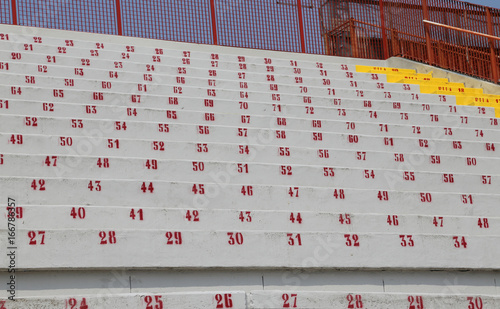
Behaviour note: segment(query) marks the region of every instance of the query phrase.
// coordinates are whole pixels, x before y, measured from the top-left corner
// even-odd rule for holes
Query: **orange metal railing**
[[[430,21],[426,20],[422,21],[427,25],[431,25],[440,27],[469,34],[486,38],[489,40],[489,46],[490,52],[489,56],[490,58],[492,71],[491,72],[492,77],[494,82],[499,80],[499,73],[498,67],[497,55],[495,53],[495,41],[500,41],[500,37],[495,36],[481,33],[474,31],[459,28]],[[447,59],[445,56],[442,60],[441,58],[437,63],[441,63]],[[491,26],[491,24],[488,25]],[[484,57],[484,52],[483,55]]]
[[[447,0],[352,0],[343,1],[327,0],[322,2],[320,9],[320,17],[326,53],[332,55],[380,59],[385,59],[392,56],[398,56],[426,63],[498,83],[500,74],[499,60],[500,56],[500,10],[466,3],[461,1]]]

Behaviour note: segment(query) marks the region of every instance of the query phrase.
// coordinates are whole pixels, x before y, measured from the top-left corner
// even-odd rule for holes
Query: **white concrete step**
[[[216,291],[212,292],[195,292],[173,293],[160,294],[158,293],[149,293],[139,294],[133,293],[127,294],[79,295],[57,296],[31,297],[24,297],[16,298],[14,302],[7,299],[0,299],[0,305],[4,305],[5,309],[51,309],[56,308],[79,309],[89,308],[96,309],[115,308],[132,309],[143,308],[150,309],[175,308],[184,309],[227,308],[246,309],[246,296],[244,292],[240,291]]]
[[[311,106],[302,104],[264,103],[249,100],[235,102],[231,100],[194,98],[195,97],[172,97],[165,100],[169,103],[153,101],[145,103],[142,102],[131,107],[127,107],[114,101],[112,105],[94,101],[90,103],[60,102],[55,103],[51,100],[42,101],[38,100],[2,99],[0,103],[0,108],[4,114],[33,115],[49,115],[53,117],[79,117],[99,119],[114,119],[118,120],[131,118],[139,121],[154,120],[161,121],[165,119],[165,109],[179,112],[184,111],[219,113],[259,116],[293,117],[302,119],[321,120],[366,121],[364,122],[410,124],[420,126],[457,126],[495,129],[499,127],[499,121],[494,116],[494,108],[486,108],[482,111],[476,107],[468,106],[447,106],[440,104],[420,104],[380,101],[346,100],[340,99]],[[421,123],[413,123],[416,116]],[[204,116],[201,121],[207,121]],[[129,113],[127,108],[134,111]]]
[[[326,86],[334,80],[370,81],[377,83],[383,83],[385,88],[387,81],[386,75],[382,74],[374,74],[344,71],[339,71],[331,70],[327,72],[328,75],[299,76],[295,76],[288,74],[279,74],[276,72],[254,72],[242,74],[242,72],[231,70],[226,70],[219,68],[211,68],[209,69],[190,66],[183,66],[169,65],[169,63],[164,63],[160,65],[156,64],[153,71],[151,67],[149,71],[146,69],[138,72],[136,71],[132,72],[121,70],[105,70],[98,67],[88,66],[81,66],[77,67],[58,65],[58,63],[52,63],[44,62],[44,64],[23,62],[13,62],[9,61],[4,63],[4,69],[5,73],[31,75],[47,76],[69,78],[77,80],[84,79],[103,81],[115,81],[145,83],[155,82],[159,83],[164,80],[168,80],[172,79],[177,83],[177,77],[185,79],[195,77],[204,78],[214,80],[224,79],[282,84],[287,83],[299,86],[301,84],[309,85]],[[402,83],[398,89],[408,91],[418,89],[410,85],[403,86]],[[6,67],[6,63],[10,64],[7,71]],[[183,81],[179,78],[179,83]]]
[[[357,292],[299,291],[283,290],[271,290],[267,291],[252,291],[246,294],[241,291],[204,292],[166,293],[122,294],[73,296],[31,297],[19,298],[15,301],[2,300],[8,309],[31,309],[68,308],[79,308],[83,305],[94,309],[117,308],[167,308],[190,309],[221,308],[260,309],[295,308],[319,309],[328,308],[370,308],[378,309],[413,308],[429,308],[433,309],[450,308],[495,308],[500,302],[498,296],[471,293],[462,295],[444,294],[387,293]]]
[[[17,269],[30,270],[40,269],[91,268],[165,268],[172,267],[189,268],[204,267],[285,268],[289,267],[304,268],[310,267],[343,268],[411,269],[418,268],[429,269],[437,268],[446,269],[489,269],[497,267],[500,248],[494,245],[498,240],[498,236],[438,235],[426,234],[401,235],[397,233],[377,233],[361,234],[302,232],[304,233],[282,232],[249,232],[212,230],[208,231],[176,230],[167,229],[155,230],[106,230],[102,229],[90,230],[31,230],[17,229],[16,243]],[[0,244],[7,249],[7,234],[5,229],[0,237]],[[6,258],[0,262],[1,268],[6,269],[8,262]],[[314,258],[321,251],[322,259]]]
[[[403,173],[386,174],[384,181],[378,182],[373,179],[362,179],[361,174],[358,179],[346,181],[335,179],[331,187],[317,187],[293,185],[263,185],[249,182],[236,183],[236,179],[241,178],[224,171],[210,174],[212,182],[198,182],[162,181],[150,179],[134,180],[103,180],[97,177],[92,179],[15,177],[1,177],[0,182],[5,192],[14,195],[22,191],[23,205],[66,205],[70,204],[101,205],[108,203],[112,206],[158,205],[162,207],[199,208],[199,207],[222,208],[238,207],[238,209],[269,209],[270,205],[276,209],[290,210],[292,206],[302,210],[304,206],[320,211],[331,211],[333,206],[341,212],[365,212],[377,206],[381,212],[398,213],[404,210],[415,213],[415,207],[424,214],[431,209],[439,213],[448,213],[448,205],[453,204],[455,208],[452,214],[457,214],[460,210],[469,211],[479,205],[488,206],[492,215],[496,216],[496,208],[486,203],[497,197],[494,185],[482,185],[479,175],[472,178],[478,182],[471,185],[466,176],[457,178],[456,183],[443,183],[438,173],[433,178],[417,181],[403,181]],[[405,207],[394,211],[392,207],[406,203]],[[433,197],[431,202],[422,197],[428,193]],[[492,177],[494,184],[497,177]]]
[[[456,233],[471,236],[500,236],[500,217],[487,217],[470,214],[463,216],[441,215],[396,214],[377,213],[378,209],[374,208],[368,213],[345,213],[312,211],[308,209],[272,210],[218,209],[192,209],[145,207],[89,206],[46,206],[18,206],[16,222],[17,228],[28,230],[58,229],[65,230],[103,229],[112,230],[153,230],[158,229],[191,230],[209,231],[215,227],[229,231],[237,230],[242,231],[321,232],[348,233],[383,233],[447,235]],[[50,216],[45,215],[50,212]]]
[[[170,81],[177,81],[176,75],[189,79],[193,77],[204,77],[212,80],[221,79],[227,79],[251,82],[257,81],[278,84],[288,83],[297,86],[320,86],[327,87],[331,85],[365,89],[419,92],[419,85],[388,83],[385,75],[353,72],[340,69],[327,70],[321,69],[300,69],[288,66],[283,67],[275,66],[245,66],[245,70],[241,70],[242,63],[218,62],[215,67],[212,61],[198,59],[192,63],[186,64],[179,58],[169,58],[160,62],[150,61],[150,56],[138,62],[129,60],[115,59],[84,59],[78,56],[63,55],[53,54],[51,61],[47,60],[46,54],[20,53],[12,54],[11,50],[0,50],[0,54],[4,53],[9,61],[3,63],[4,71],[26,75],[49,75],[63,67],[62,72],[66,71],[65,78],[92,78],[94,71],[105,73],[94,78],[98,80],[113,81],[119,81],[122,76],[135,76],[134,81],[143,83],[152,81],[151,76],[156,76],[157,82]]]
[[[49,34],[30,36],[10,30],[10,40],[1,40],[2,45],[9,46],[9,50],[22,51],[38,51],[58,53],[70,53],[81,50],[88,50],[87,55],[91,55],[90,50],[97,50],[99,56],[104,52],[111,53],[125,60],[135,56],[139,57],[143,55],[161,55],[179,58],[197,58],[223,61],[242,62],[250,64],[262,64],[284,66],[289,66],[293,64],[302,67],[311,67],[329,69],[340,67],[341,69],[355,71],[355,65],[360,64],[364,60],[344,57],[315,57],[316,59],[310,57],[301,57],[302,55],[270,51],[260,52],[253,50],[253,54],[240,49],[213,47],[215,46],[199,46],[177,42],[153,40],[142,41],[143,44],[134,44],[107,42],[69,37],[54,38]],[[319,59],[329,59],[328,63],[317,60]],[[365,61],[376,65],[379,61]],[[391,72],[398,71],[394,68]]]
[[[97,173],[103,177],[114,175],[115,178],[121,179],[130,174],[128,168],[143,176],[155,178],[158,171],[168,172],[174,165],[181,164],[188,170],[193,169],[192,162],[202,162],[206,164],[224,164],[228,167],[236,162],[254,164],[277,164],[281,166],[309,167],[322,169],[326,167],[395,170],[401,171],[414,170],[421,172],[438,172],[500,175],[500,163],[497,158],[446,156],[428,155],[420,153],[396,153],[334,149],[328,162],[312,159],[317,153],[316,149],[292,147],[284,148],[269,146],[256,149],[254,145],[239,145],[207,144],[208,153],[187,150],[182,158],[155,159],[156,170],[147,169],[147,162],[150,158],[124,157],[111,156],[106,158],[110,167],[102,169],[102,157],[91,157],[83,154],[78,157],[72,155],[32,155],[0,153],[2,161],[0,161],[3,175],[10,176],[59,177],[63,175],[73,177],[78,174],[83,176]],[[83,166],[87,167],[83,170],[76,170],[69,168],[71,162],[78,162]],[[216,155],[207,155],[214,151]],[[145,170],[139,173],[141,169]]]
[[[182,97],[187,94],[192,97],[209,99],[213,98],[243,101],[245,99],[279,104],[281,101],[296,104],[304,104],[304,95],[298,87],[292,86],[285,86],[280,88],[288,92],[258,91],[248,91],[248,89],[234,90],[212,87],[193,87],[172,85],[164,87],[155,87],[155,93],[130,90],[134,96],[139,95],[144,98],[144,104],[155,99],[162,102],[166,100],[165,96]],[[38,87],[26,86],[2,85],[0,89],[7,95],[3,99],[14,99],[35,100],[41,97],[52,98],[51,101],[59,102],[63,101],[68,102],[84,102],[98,101],[102,103],[110,103],[117,99],[127,103],[132,101],[130,92],[122,93],[112,91],[82,91],[60,88],[55,88],[50,89]],[[439,95],[404,92],[386,92],[374,90],[355,90],[347,88],[321,88],[317,87],[311,96],[308,91],[307,97],[317,98],[330,103],[334,98],[353,99],[390,100],[400,102],[440,103],[442,99]],[[448,95],[447,104],[454,104],[456,98]],[[309,86],[311,94],[313,89]]]
[[[311,120],[292,117],[241,115],[198,112],[180,111],[175,113],[176,119],[168,121],[164,111],[161,122],[142,122],[131,119],[125,121],[88,119],[87,117],[77,118],[68,118],[17,116],[3,116],[3,120],[0,124],[0,132],[11,132],[13,128],[18,128],[16,133],[23,134],[41,133],[45,135],[55,135],[73,129],[84,129],[92,131],[105,127],[115,127],[115,131],[108,133],[108,137],[140,138],[147,136],[151,138],[161,138],[165,136],[159,125],[168,127],[167,133],[178,134],[185,130],[191,130],[190,127],[194,125],[222,126],[228,129],[232,128],[236,130],[241,127],[264,130],[273,129],[277,130],[296,131],[312,134],[314,140],[319,140],[323,138],[323,134],[332,133],[339,133],[391,137],[418,137],[432,140],[437,137],[444,140],[459,141],[477,141],[493,143],[500,142],[499,128],[492,126],[485,128],[464,127],[457,123],[443,123],[432,126],[404,124],[406,125],[386,123],[369,123],[361,121],[331,120],[322,120],[320,125],[317,121],[314,128]],[[419,119],[428,119],[427,115],[412,115],[413,122],[420,123]],[[79,136],[84,135],[83,130],[72,130],[71,136]]]
[[[133,165],[126,160],[109,160],[109,158],[99,158],[90,163],[87,159],[86,171],[69,171],[64,174],[65,179],[78,178],[98,178],[105,181],[122,180],[156,181],[160,187],[165,182],[199,182],[203,183],[213,181],[213,175],[220,173],[228,173],[231,177],[231,183],[282,186],[321,187],[335,187],[341,184],[346,187],[371,189],[392,190],[391,181],[400,181],[399,189],[409,191],[418,188],[424,191],[440,189],[444,192],[460,192],[467,190],[473,193],[496,193],[500,179],[500,175],[484,174],[471,172],[452,173],[446,170],[441,170],[437,172],[423,172],[415,168],[410,170],[383,169],[377,166],[369,168],[351,167],[346,167],[339,162],[335,164],[304,166],[300,164],[266,164],[254,162],[245,163],[231,162],[191,161],[163,161],[156,170],[147,169],[144,165],[144,160],[138,161]],[[50,155],[48,159],[38,161],[38,170],[42,165],[45,171],[32,172],[21,164],[17,165],[8,164],[2,164],[2,176],[10,176],[15,177],[27,174],[31,177],[49,178],[57,175],[57,170],[47,165],[57,161]],[[83,163],[80,159],[80,167],[83,168]]]
[[[273,83],[259,84],[251,82],[243,82],[243,84],[238,81],[231,82],[219,80],[208,85],[206,80],[198,79],[191,79],[193,83],[191,86],[189,80],[187,84],[181,85],[170,80],[171,84],[161,87],[159,86],[169,82],[162,79],[161,84],[151,85],[145,88],[143,84],[138,84],[133,83],[129,86],[123,86],[120,90],[119,83],[110,81],[104,87],[101,81],[87,82],[86,88],[96,90],[104,88],[107,92],[111,91],[115,93],[124,92],[128,92],[147,93],[161,95],[172,95],[185,93],[189,91],[190,95],[197,96],[217,96],[217,92],[234,90],[235,91],[248,93],[248,98],[257,89],[261,92],[284,96],[288,93],[298,95],[333,97],[360,98],[369,97],[372,99],[390,99],[398,101],[424,101],[428,103],[438,103],[443,102],[454,103],[455,96],[446,96],[431,94],[420,94],[417,88],[412,91],[403,91],[400,84],[386,84],[382,90],[380,84],[360,81],[356,82],[345,80],[333,80],[333,86],[316,86],[283,85],[279,86]],[[5,80],[0,81],[5,84],[12,86],[26,85],[26,75],[11,83]],[[62,79],[53,82],[55,90],[58,84],[61,89],[67,86],[69,82]],[[27,85],[37,85],[37,80],[36,76],[28,76],[29,80]],[[42,83],[39,87],[49,86],[50,81],[44,84],[42,82],[46,78],[38,79],[38,84]],[[207,90],[215,91],[215,94],[210,94]],[[203,91],[197,89],[202,86]],[[84,84],[80,81],[75,84]]]
[[[12,74],[10,66],[8,74],[0,76],[0,83],[6,85],[31,85],[48,88],[61,87],[78,90],[87,90],[98,91],[102,90],[118,92],[147,92],[151,94],[162,94],[159,91],[168,86],[196,87],[219,88],[230,90],[254,91],[258,90],[265,92],[294,93],[312,96],[323,95],[323,90],[343,88],[354,90],[393,92],[403,92],[420,93],[419,86],[415,85],[404,87],[400,84],[387,83],[332,77],[328,79],[313,78],[301,79],[299,83],[291,77],[285,79],[275,75],[272,81],[266,80],[268,75],[259,74],[252,77],[253,74],[248,74],[249,78],[239,79],[235,73],[230,76],[213,78],[201,77],[194,74],[185,74],[182,80],[172,74],[167,75],[155,74],[155,84],[151,80],[153,75],[135,74],[139,81],[124,81],[114,78],[114,74],[108,72],[107,78],[101,80],[97,79],[81,78],[75,80],[73,77],[74,73],[63,77],[54,77],[42,72],[34,71],[29,71],[19,74]],[[154,84],[164,86],[159,89]],[[171,68],[172,72],[179,68]]]
[[[260,64],[248,64],[244,62],[234,62],[186,57],[184,58],[165,55],[143,55],[137,59],[122,59],[119,54],[106,58],[90,55],[98,53],[98,54],[106,52],[94,50],[85,52],[81,55],[77,55],[82,51],[74,50],[76,54],[66,53],[53,53],[51,54],[22,51],[14,52],[6,47],[0,46],[0,56],[4,59],[8,59],[8,63],[33,63],[42,65],[46,63],[51,64],[75,67],[92,68],[99,68],[109,70],[145,72],[147,71],[156,71],[157,67],[160,67],[166,64],[184,68],[192,67],[205,69],[216,70],[220,69],[251,74],[254,72],[259,72],[265,74],[278,74],[322,78],[320,77],[328,78],[337,75],[349,76],[344,73],[350,70],[343,70],[344,65],[338,64],[330,70],[316,68],[314,64],[307,67],[300,67],[297,65],[289,65],[283,66]],[[374,75],[372,79],[377,80],[378,75]],[[403,88],[401,84],[394,84],[399,86],[399,90]],[[355,67],[351,67],[352,71],[355,72]]]
[[[435,294],[393,293],[369,293],[364,292],[342,293],[314,291],[306,291],[275,290],[273,291],[252,291],[248,296],[248,308],[257,309],[298,308],[310,309],[343,308],[358,308],[391,309],[401,308],[420,309],[468,308],[472,309],[487,308],[495,308],[500,306],[500,297],[492,295],[487,295],[467,294],[463,295],[445,294],[437,292]]]
[[[4,152],[9,153],[23,153],[65,155],[77,152],[81,154],[99,156],[120,156],[124,157],[133,156],[174,156],[170,158],[182,158],[183,152],[179,153],[179,143],[183,144],[181,150],[188,149],[187,145],[193,141],[200,143],[226,143],[238,145],[246,145],[253,144],[265,146],[292,147],[307,147],[317,149],[316,155],[310,157],[323,159],[329,162],[330,154],[330,149],[337,149],[371,151],[382,151],[396,153],[420,153],[440,155],[454,155],[476,157],[498,157],[495,143],[480,141],[462,141],[439,138],[435,139],[429,139],[414,137],[399,137],[353,134],[324,132],[320,138],[312,132],[279,129],[275,130],[240,127],[230,127],[210,125],[188,125],[168,124],[169,132],[157,132],[153,135],[149,132],[145,132],[142,138],[136,139],[121,137],[107,136],[116,134],[111,122],[110,126],[97,130],[75,129],[81,136],[68,132],[58,135],[40,135],[36,127],[32,128],[32,134],[17,134],[13,128],[11,133],[0,133],[0,140],[5,145]],[[335,148],[330,147],[335,144]]]

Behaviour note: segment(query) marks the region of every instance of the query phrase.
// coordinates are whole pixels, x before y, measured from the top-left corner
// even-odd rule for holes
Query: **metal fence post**
[[[381,26],[382,34],[383,46],[384,58],[388,60],[389,56],[388,42],[385,24],[385,16],[383,0],[379,0],[380,10],[380,14]]]
[[[304,53],[306,52],[305,47],[305,40],[304,29],[303,20],[302,7],[301,0],[297,0],[298,15],[299,23],[300,36],[301,44],[301,52]]]
[[[123,35],[122,26],[122,20],[121,5],[120,0],[116,0],[116,14],[118,35]]]
[[[489,40],[488,38],[490,50],[492,76],[494,83],[498,83],[499,81],[499,69],[497,59],[495,52],[495,44],[494,40],[490,38]],[[488,33],[493,36],[494,36],[493,26],[490,8],[486,8],[486,13],[488,28]]]
[[[351,45],[352,53],[352,57],[357,58],[359,58],[359,54],[358,43],[354,18],[351,18],[349,22],[350,33]]]
[[[17,7],[16,0],[11,0],[11,6],[12,20],[12,24],[14,25],[18,25],[17,11]]]
[[[212,29],[213,43],[214,45],[218,45],[217,26],[216,19],[215,4],[215,0],[210,0],[211,17],[212,23]]]
[[[431,65],[435,64],[434,61],[434,56],[432,48],[432,44],[430,36],[430,27],[429,25],[425,23],[424,25],[426,41],[428,56],[428,60]],[[422,0],[422,4],[423,14],[424,20],[429,20],[429,12],[428,7],[427,0]]]

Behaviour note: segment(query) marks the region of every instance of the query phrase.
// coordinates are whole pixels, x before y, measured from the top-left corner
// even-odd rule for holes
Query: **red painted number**
[[[104,232],[106,231],[101,231],[99,232],[99,236],[101,239],[100,244],[103,245],[112,244],[116,244],[117,241],[116,236],[116,232],[114,231]]]
[[[483,309],[483,302],[481,297],[467,297],[467,299],[469,302],[468,309]]]
[[[28,234],[29,239],[30,237],[29,245],[43,245],[45,244],[44,239],[45,241],[45,231],[29,231]]]
[[[346,298],[348,302],[348,304],[347,308],[349,309],[360,308],[365,308],[363,307],[362,296],[360,295],[356,295],[348,294]]]
[[[227,235],[229,237],[228,242],[229,245],[242,245],[244,240],[243,239],[243,235],[240,233],[228,232]]]
[[[146,296],[145,295],[144,300],[146,304],[146,308],[144,309],[163,309],[163,305],[162,296],[158,295],[154,296]]]
[[[408,296],[409,307],[407,308],[412,309],[424,309],[424,305],[423,298],[422,296]]]
[[[282,294],[283,306],[283,308],[297,308],[297,294]]]
[[[172,232],[169,231],[168,233],[167,231],[165,235],[167,239],[167,245],[182,245],[182,236],[181,232]]]
[[[233,308],[232,294],[216,294],[215,297],[217,304],[216,308]]]
[[[345,246],[350,246],[359,247],[359,236],[355,234],[345,234],[344,237],[346,240],[345,244],[347,245]]]

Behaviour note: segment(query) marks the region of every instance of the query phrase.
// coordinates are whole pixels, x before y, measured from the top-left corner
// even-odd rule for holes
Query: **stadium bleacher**
[[[15,222],[15,238],[7,223],[1,229],[0,247],[8,252],[16,251],[15,268],[21,285],[16,302],[8,301],[9,291],[0,291],[0,309],[29,308],[261,308],[500,308],[500,294],[497,285],[500,250],[499,170],[498,96],[414,70],[388,67],[381,61],[241,49],[1,25],[0,34],[0,192],[6,221]],[[125,290],[95,290],[114,278],[107,271],[127,271]],[[61,279],[71,275],[94,278],[92,289]],[[5,256],[0,262],[2,281],[9,282],[11,259]],[[155,271],[177,278],[177,286],[155,281]],[[48,287],[34,284],[36,273],[55,280]],[[431,278],[436,271],[449,274],[442,280],[411,281],[415,278]],[[296,270],[297,285],[284,278]],[[274,284],[263,288],[267,271]],[[139,288],[133,289],[134,271],[138,277]],[[352,278],[343,282],[335,276]],[[330,279],[318,277],[323,271]]]

